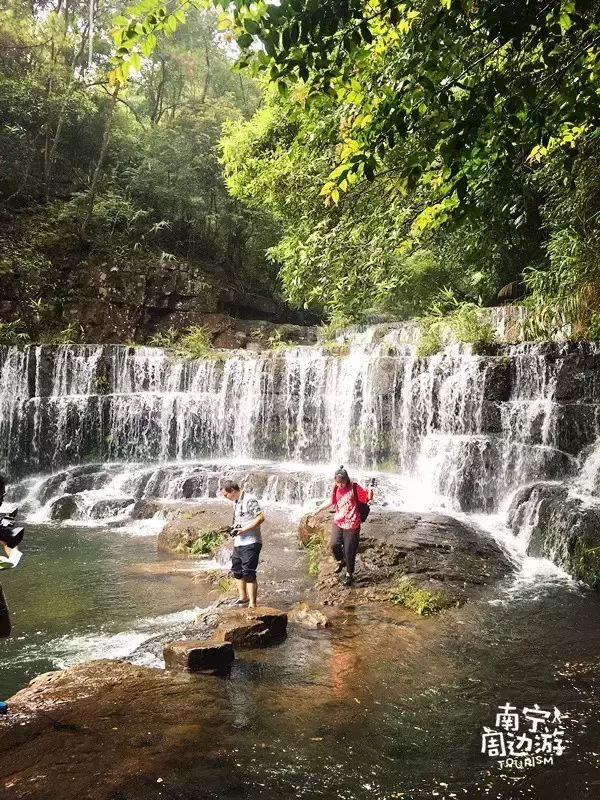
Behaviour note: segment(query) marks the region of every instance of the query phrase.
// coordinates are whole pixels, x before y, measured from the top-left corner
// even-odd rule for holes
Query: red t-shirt
[[[342,487],[335,485],[332,490],[331,501],[335,508],[334,519],[334,524],[343,529],[355,529],[359,527],[361,522],[357,504],[357,497],[360,502],[368,503],[368,495],[365,489],[355,482],[356,490],[356,498],[352,484],[346,487]]]

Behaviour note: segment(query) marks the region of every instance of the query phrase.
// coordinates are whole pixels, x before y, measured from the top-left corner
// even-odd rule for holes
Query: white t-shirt
[[[244,527],[257,517],[261,512],[260,506],[256,497],[248,492],[242,491],[239,499],[234,502],[234,511],[233,524]],[[260,525],[234,537],[234,546],[242,546],[262,542]]]

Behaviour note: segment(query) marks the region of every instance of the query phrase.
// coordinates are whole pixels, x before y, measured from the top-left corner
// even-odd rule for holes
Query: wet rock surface
[[[453,518],[436,514],[416,514],[378,509],[362,526],[357,566],[352,587],[343,586],[333,571],[335,563],[327,548],[332,518],[329,514],[306,515],[299,524],[299,539],[304,544],[320,540],[323,546],[318,556],[319,576],[314,588],[314,596],[320,604],[338,604],[388,600],[392,589],[401,580],[409,580],[414,588],[429,592],[439,598],[443,607],[460,604],[479,593],[481,588],[509,574],[512,568],[507,556],[490,536]]]
[[[523,488],[517,492],[509,509],[508,522],[514,533],[518,533],[524,528],[530,528],[528,554],[537,557],[549,558],[576,578],[596,589],[600,588],[600,502],[587,500],[570,495],[568,486],[558,483],[540,482]]]
[[[215,504],[207,507],[190,508],[180,511],[176,518],[168,522],[158,536],[157,549],[173,553],[180,551],[182,543],[188,545],[192,544],[204,533],[210,531],[218,531],[225,537],[232,520],[231,509],[224,504],[220,505]]]
[[[234,659],[234,650],[232,644],[227,641],[219,643],[196,640],[186,640],[167,643],[163,648],[163,654],[166,668],[184,670],[191,672],[209,672],[213,674],[222,674],[228,672]]]
[[[239,788],[233,762],[225,770],[220,760],[223,747],[231,742],[235,717],[222,679],[147,668],[116,661],[97,661],[79,665],[38,678],[27,688],[10,699],[10,715],[0,719],[0,785],[4,798],[35,798],[39,800],[62,798],[88,798],[92,800],[122,800],[158,796],[163,782],[168,797],[192,797],[185,789],[193,775],[202,787],[195,797],[209,797],[211,792],[229,786]],[[182,746],[194,740],[193,750]]]
[[[261,606],[255,608],[237,608],[219,615],[216,629],[210,640],[211,643],[228,642],[236,649],[252,649],[258,647],[262,647],[281,642],[285,638],[287,631],[287,614],[277,609]]]
[[[201,800],[260,795],[260,791],[247,788],[256,777],[253,766],[239,776],[239,764],[256,765],[256,742],[247,709],[249,694],[257,705],[264,701],[267,719],[289,714],[290,723],[306,726],[321,715],[331,693],[341,718],[361,707],[356,699],[364,674],[355,664],[375,647],[380,654],[396,639],[405,647],[414,648],[419,616],[381,601],[389,600],[389,587],[402,562],[410,563],[410,577],[454,588],[458,578],[480,587],[494,576],[502,576],[508,567],[492,544],[455,520],[435,515],[412,515],[378,509],[363,528],[368,531],[358,562],[362,582],[351,588],[341,587],[330,573],[334,563],[324,555],[317,584],[308,576],[306,552],[296,545],[296,525],[284,509],[265,507],[266,521],[263,526],[264,554],[259,567],[259,601],[268,606],[257,609],[231,609],[226,598],[211,601],[214,607],[195,622],[145,644],[136,655],[164,653],[170,670],[155,670],[118,661],[91,662],[43,676],[11,699],[9,716],[0,720],[0,784],[9,800],[32,797],[38,800],[86,798],[93,800],[143,800],[156,795],[173,800]],[[206,670],[204,659],[218,642],[240,651],[232,665],[237,684],[208,674],[192,675],[189,668]],[[349,607],[362,608],[367,615],[360,645],[328,644],[330,636],[349,635],[356,612]],[[314,676],[310,659],[318,640],[331,655],[331,667]],[[240,759],[240,732],[247,729],[245,757]],[[298,660],[293,686],[288,688],[285,677]],[[288,631],[286,611],[295,605],[289,616],[295,623]],[[289,797],[291,789],[286,785],[278,797]],[[309,637],[299,652],[295,650],[303,637]],[[215,505],[227,511],[229,506],[219,501]],[[329,516],[319,518],[328,528]],[[314,742],[322,741],[317,729]],[[488,575],[481,575],[484,561]],[[279,646],[263,647],[268,641]]]

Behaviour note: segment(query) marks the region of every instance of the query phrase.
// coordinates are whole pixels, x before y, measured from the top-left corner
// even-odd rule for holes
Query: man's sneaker
[[[343,586],[349,586],[351,585],[353,581],[353,577],[350,573],[346,573],[341,582]]]
[[[334,570],[333,569],[333,574],[338,574],[342,572],[346,565],[344,561],[339,561],[341,562],[338,562]]]
[[[245,606],[249,604],[249,599],[237,599],[230,604],[233,606]]]

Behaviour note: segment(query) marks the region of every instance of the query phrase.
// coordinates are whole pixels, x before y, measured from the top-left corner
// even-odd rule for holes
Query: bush
[[[4,322],[0,321],[0,345],[7,346],[13,346],[24,345],[30,342],[30,337],[26,330],[24,323],[20,319],[12,322]]]
[[[202,359],[210,356],[214,353],[214,349],[212,337],[210,333],[205,327],[199,326],[190,326],[184,333],[178,344],[177,351],[179,354],[192,359]]]
[[[435,354],[442,349],[443,343],[439,320],[422,320],[423,329],[419,340],[417,344],[417,354],[421,357],[427,357]]]
[[[168,349],[174,349],[176,346],[181,333],[176,328],[171,327],[167,329],[159,331],[152,335],[149,340],[149,344],[152,346]]]
[[[418,355],[424,357],[432,355],[440,351],[447,342],[453,339],[457,342],[471,344],[474,353],[480,353],[495,342],[495,332],[491,322],[481,318],[482,308],[472,303],[459,303],[455,301],[455,309],[449,313],[444,314],[442,308],[436,313],[422,319],[421,323],[423,331],[417,346]]]
[[[181,331],[171,327],[153,334],[149,341],[152,346],[161,347],[172,350],[176,355],[195,360],[216,357],[211,334],[204,326],[192,326]]]
[[[324,537],[319,534],[314,534],[309,540],[305,547],[308,553],[309,563],[309,575],[315,578],[318,574],[319,569],[318,562],[319,556],[325,548],[327,543]]]

